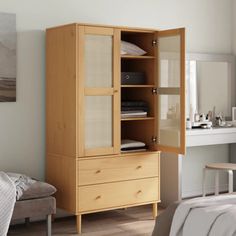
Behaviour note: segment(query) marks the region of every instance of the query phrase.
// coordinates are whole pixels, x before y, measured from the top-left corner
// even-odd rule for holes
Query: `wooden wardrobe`
[[[148,204],[153,204],[153,216],[157,216],[157,204],[160,200],[160,151],[180,153],[185,153],[185,32],[183,28],[163,31],[135,28],[79,24],[74,23],[47,29],[46,34],[46,180],[57,188],[56,198],[58,207],[77,215],[77,231],[81,233],[81,215],[89,213]],[[121,100],[141,100],[148,103],[149,109],[147,117],[137,117],[121,118]],[[128,85],[121,85],[121,72],[144,72],[146,80],[144,84]],[[139,152],[121,152],[121,139],[127,139],[138,140],[146,144],[146,150]],[[121,54],[121,40],[132,43],[146,51],[146,55],[139,55]]]

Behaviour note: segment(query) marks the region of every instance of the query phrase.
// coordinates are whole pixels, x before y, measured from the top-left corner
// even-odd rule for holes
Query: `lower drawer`
[[[79,212],[86,212],[100,210],[108,208],[113,208],[144,203],[147,202],[153,202],[159,200],[159,177],[143,179],[128,181],[102,184],[78,187],[78,193],[79,197],[78,201],[79,205]]]

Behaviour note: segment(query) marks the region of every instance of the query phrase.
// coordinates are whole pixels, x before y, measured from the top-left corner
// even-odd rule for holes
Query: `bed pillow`
[[[23,200],[39,198],[47,197],[52,195],[56,192],[56,188],[53,186],[49,184],[44,182],[37,181],[31,185],[28,189],[24,191],[23,195],[21,196],[19,200]]]
[[[125,55],[127,54],[129,55],[140,56],[145,54],[148,53],[136,45],[129,42],[123,41],[121,41],[121,55]]]

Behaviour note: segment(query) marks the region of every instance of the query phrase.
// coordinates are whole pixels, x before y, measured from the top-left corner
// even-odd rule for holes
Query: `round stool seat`
[[[207,164],[205,167],[209,169],[224,170],[236,170],[236,164],[232,163],[209,163],[211,164]]]

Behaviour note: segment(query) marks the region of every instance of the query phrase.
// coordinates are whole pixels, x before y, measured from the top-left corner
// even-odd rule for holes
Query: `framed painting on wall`
[[[0,13],[0,102],[12,102],[16,101],[16,15],[14,14],[4,13]]]

